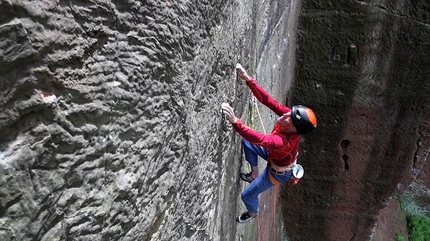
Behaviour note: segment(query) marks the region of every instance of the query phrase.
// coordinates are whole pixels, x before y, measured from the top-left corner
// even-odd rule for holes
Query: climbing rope
[[[265,127],[263,123],[261,115],[259,111],[258,104],[257,100],[255,96],[254,96],[252,97],[251,98],[251,105],[255,107],[256,110],[259,117],[260,123],[261,127],[262,126],[264,133],[265,134],[267,134]],[[277,202],[277,198],[276,195],[273,199],[273,225],[276,225],[276,214]],[[280,186],[278,185],[277,184],[274,188],[276,189]],[[280,190],[276,190],[275,193],[276,193]]]
[[[259,116],[260,124],[262,126],[264,134],[267,134],[265,127],[263,123],[261,115],[259,111],[257,100],[254,96],[252,97],[251,98],[251,105],[254,106],[255,106],[258,116]]]

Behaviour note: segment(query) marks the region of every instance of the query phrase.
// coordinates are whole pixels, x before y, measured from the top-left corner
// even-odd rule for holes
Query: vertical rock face
[[[227,101],[233,104],[238,115],[245,110],[249,99],[244,87],[235,79],[234,66],[237,61],[243,63],[253,75],[257,71],[263,85],[283,99],[288,85],[280,85],[279,80],[292,71],[294,50],[293,28],[296,22],[288,17],[297,10],[290,6],[290,1],[191,1],[185,0],[109,1],[105,0],[11,1],[0,1],[0,235],[3,240],[237,240],[245,235],[245,226],[237,226],[233,218],[244,208],[239,199],[241,189],[237,176],[240,166],[239,139],[224,121],[220,112],[220,103]]]
[[[216,3],[181,1],[2,1],[1,6],[1,77],[2,104],[1,119],[1,236],[13,240],[120,240],[149,240],[155,236],[160,240],[178,240],[183,237],[210,241],[220,226],[215,220],[222,215],[218,193],[225,193],[221,186],[222,166],[229,137],[223,131],[218,106],[224,94],[234,96],[234,88],[226,89],[227,81],[220,82],[221,78],[233,79],[234,54],[242,50],[243,42],[239,41],[236,48],[226,52],[229,45],[211,43],[213,36],[226,30],[226,35],[243,33],[243,29],[234,34],[232,29],[215,29],[222,18],[223,11],[229,6],[223,0]],[[236,200],[234,191],[227,199]]]
[[[305,103],[315,108],[320,121],[316,130],[303,140],[301,160],[307,172],[299,187],[285,187],[283,191],[283,202],[290,204],[285,206],[285,225],[293,240],[369,240],[377,223],[377,217],[380,211],[396,193],[402,193],[422,169],[428,166],[428,152],[430,144],[429,114],[430,72],[428,66],[430,62],[429,47],[430,31],[429,22],[430,4],[425,1],[350,1],[341,3],[336,1],[308,1],[303,4],[300,20],[298,62],[292,102]]]

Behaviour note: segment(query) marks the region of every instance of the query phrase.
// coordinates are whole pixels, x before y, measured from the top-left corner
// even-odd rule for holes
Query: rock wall
[[[252,240],[279,239],[281,230],[277,225],[277,214],[263,215],[269,205],[264,202],[254,228],[253,224],[237,225],[234,219],[244,208],[239,198],[244,184],[238,180],[238,171],[246,168],[242,161],[239,138],[221,116],[220,104],[228,100],[242,118],[261,131],[270,131],[275,119],[274,115],[260,105],[262,124],[251,116],[256,106],[250,106],[249,91],[235,78],[234,65],[240,61],[260,83],[281,102],[306,104],[315,109],[319,119],[318,129],[302,140],[300,162],[305,168],[306,176],[295,187],[281,186],[279,203],[282,208],[285,229],[289,240],[369,240],[377,226],[379,212],[395,194],[402,193],[416,177],[428,186],[429,104],[429,4],[424,1],[328,1],[262,0],[246,1],[148,0],[144,1],[72,0],[43,1],[3,0],[0,5],[0,236],[5,240]],[[276,188],[261,198],[276,202]]]
[[[303,140],[301,158],[306,174],[299,187],[284,187],[282,195],[284,206],[285,226],[292,240],[370,240],[378,223],[378,215],[394,195],[403,193],[419,173],[428,173],[428,157],[430,142],[428,121],[430,117],[428,93],[430,93],[429,47],[430,31],[429,23],[430,4],[426,1],[364,1],[305,1],[301,10],[298,39],[297,67],[291,103],[305,103],[315,108],[319,118],[318,128]]]
[[[261,83],[278,97],[285,99],[287,90],[292,80],[297,2],[288,0],[254,1],[129,0],[121,1],[95,0],[86,1],[72,0],[43,1],[3,0],[0,4],[0,204],[0,236],[5,240],[241,240],[252,238],[252,225],[237,225],[234,219],[244,208],[239,198],[242,185],[237,176],[242,164],[239,140],[220,115],[220,103],[229,101],[246,120],[250,92],[236,80],[234,66],[239,61],[254,75],[262,79]]]

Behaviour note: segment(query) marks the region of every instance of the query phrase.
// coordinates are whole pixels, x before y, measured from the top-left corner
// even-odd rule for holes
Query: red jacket
[[[280,167],[287,166],[295,161],[298,151],[300,139],[300,134],[283,131],[280,125],[276,123],[274,128],[270,134],[264,134],[256,131],[245,125],[245,124],[242,120],[238,119],[238,121],[233,124],[233,128],[245,139],[254,144],[265,147],[268,151],[268,160],[273,162],[276,165]],[[279,116],[281,116],[285,113],[291,111],[291,109],[279,103],[275,100],[260,86],[256,82],[252,77],[246,83],[254,95],[261,103],[265,105],[273,111]]]

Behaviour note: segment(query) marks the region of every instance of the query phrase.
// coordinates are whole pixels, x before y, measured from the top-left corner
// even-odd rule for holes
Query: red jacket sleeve
[[[288,140],[278,135],[274,134],[265,134],[258,132],[247,126],[246,125],[242,120],[238,119],[237,122],[232,125],[236,132],[240,134],[243,138],[254,144],[262,146],[268,149],[276,149],[283,148],[289,144]]]
[[[246,85],[250,88],[255,97],[263,104],[265,105],[273,111],[279,116],[281,116],[285,113],[286,113],[292,110],[291,109],[279,103],[268,94],[266,90],[265,90],[260,86],[257,83],[254,78],[250,77],[250,81],[246,81]]]

